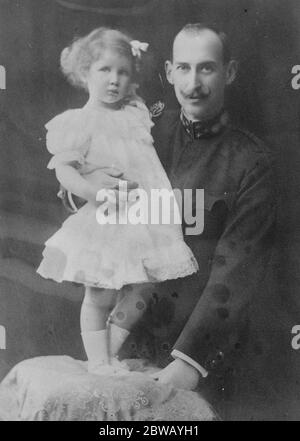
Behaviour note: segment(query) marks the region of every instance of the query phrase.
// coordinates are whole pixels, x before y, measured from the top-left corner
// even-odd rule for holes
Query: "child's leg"
[[[125,341],[134,325],[141,319],[147,308],[150,299],[151,285],[149,284],[135,284],[123,288],[123,298],[119,301],[109,317],[109,348],[111,357],[115,357],[118,353],[122,345]]]
[[[90,372],[96,371],[99,366],[107,365],[109,361],[108,354],[108,345],[106,325],[107,319],[115,301],[116,295],[115,291],[87,287],[85,291],[85,296],[82,305],[80,319],[82,339],[88,360],[88,368]],[[99,373],[105,373],[102,367]]]
[[[117,295],[116,291],[97,288],[87,287],[86,286],[84,299],[82,304],[80,317],[81,331],[94,331],[101,330],[106,328],[106,322],[108,317],[111,310],[115,304]]]

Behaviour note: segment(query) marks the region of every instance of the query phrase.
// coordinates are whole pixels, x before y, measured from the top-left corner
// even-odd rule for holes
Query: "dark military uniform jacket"
[[[273,156],[264,144],[253,135],[227,123],[220,126],[217,131],[199,132],[197,127],[183,125],[179,111],[165,111],[156,121],[153,133],[156,149],[174,189],[204,189],[204,231],[197,235],[185,235],[185,240],[193,252],[199,264],[199,272],[187,278],[172,280],[159,284],[156,288],[150,309],[148,325],[158,353],[170,354],[174,350],[184,354],[210,372],[216,372],[232,365],[247,343],[249,318],[253,303],[266,294],[262,281],[269,263],[273,244],[276,207],[276,193],[272,167]],[[170,359],[161,357],[165,365]],[[183,231],[186,232],[186,225],[183,219]],[[192,204],[197,203],[193,197]]]

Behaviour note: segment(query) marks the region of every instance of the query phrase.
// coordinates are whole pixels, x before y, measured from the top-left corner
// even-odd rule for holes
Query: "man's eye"
[[[125,69],[120,71],[120,75],[128,76],[129,74],[129,72]]]
[[[99,68],[98,71],[105,72],[109,72],[110,70],[111,69],[107,66],[106,66]]]
[[[204,65],[201,69],[201,72],[206,73],[212,73],[213,71],[213,67],[209,65],[205,66]]]
[[[185,71],[188,70],[188,66],[184,65],[178,65],[177,68],[177,70]]]

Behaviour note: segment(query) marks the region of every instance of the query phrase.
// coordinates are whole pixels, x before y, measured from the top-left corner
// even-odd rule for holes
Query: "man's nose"
[[[202,81],[200,76],[197,70],[191,69],[188,76],[188,84],[187,82],[188,89],[192,91],[193,90],[197,88],[202,86]]]

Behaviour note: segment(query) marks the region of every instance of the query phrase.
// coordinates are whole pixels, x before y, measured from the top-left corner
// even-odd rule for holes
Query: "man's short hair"
[[[223,61],[226,65],[232,58],[231,50],[230,46],[228,36],[215,25],[203,22],[193,23],[185,25],[176,35],[174,39],[180,34],[184,33],[192,35],[196,35],[200,33],[205,30],[210,30],[216,34],[219,38],[222,44],[223,54]],[[172,49],[171,59],[173,59],[173,46]]]

